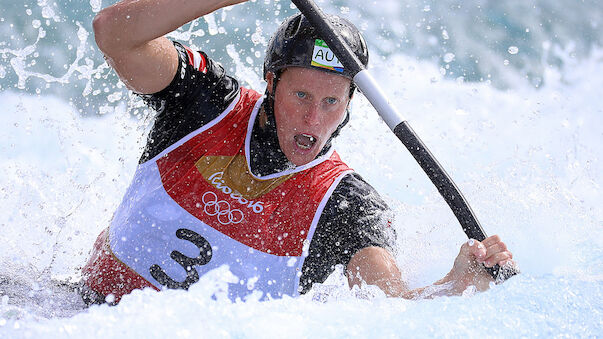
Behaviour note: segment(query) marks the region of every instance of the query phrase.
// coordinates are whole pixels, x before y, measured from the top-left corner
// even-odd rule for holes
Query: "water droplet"
[[[110,304],[115,302],[115,296],[114,294],[110,294],[106,296],[105,301]]]
[[[452,53],[446,53],[443,58],[443,60],[445,63],[449,63],[453,61],[455,57],[456,56]]]
[[[81,26],[80,26],[77,33],[78,37],[78,39],[82,42],[86,41],[88,36],[88,32]]]
[[[101,9],[102,5],[102,1],[100,0],[90,0],[89,3],[92,8],[92,11],[95,13],[99,12]]]
[[[38,28],[41,26],[41,21],[36,19],[37,20],[33,20],[32,22],[32,26],[37,29]]]
[[[54,11],[50,6],[45,6],[47,7],[43,7],[42,12],[42,16],[47,19],[49,18],[53,18],[55,16],[55,12]]]
[[[504,65],[507,66],[509,65],[509,60],[505,59],[503,62]]]
[[[519,50],[517,46],[510,46],[508,49],[508,53],[512,54],[513,55],[517,54]]]

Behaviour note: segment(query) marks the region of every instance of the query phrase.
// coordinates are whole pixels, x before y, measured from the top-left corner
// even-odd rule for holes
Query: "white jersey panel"
[[[116,257],[158,288],[166,288],[151,273],[151,268],[156,264],[172,279],[177,282],[185,282],[188,276],[183,266],[171,257],[172,252],[177,251],[190,258],[198,258],[201,251],[205,254],[200,257],[211,257],[206,265],[194,265],[194,269],[201,275],[226,264],[232,273],[240,279],[239,284],[229,284],[229,294],[232,300],[242,299],[254,290],[262,291],[264,296],[278,297],[285,295],[296,296],[304,258],[271,255],[251,248],[215,230],[190,214],[176,203],[165,191],[160,178],[159,171],[154,163],[147,163],[137,169],[134,180],[114,218],[109,233],[110,246]],[[212,249],[208,256],[207,249],[200,248],[191,241],[178,238],[175,233],[180,229],[189,230],[204,238]],[[317,217],[312,226],[312,230],[316,227]]]

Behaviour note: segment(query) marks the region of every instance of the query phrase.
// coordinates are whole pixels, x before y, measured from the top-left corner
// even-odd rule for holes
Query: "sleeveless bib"
[[[83,270],[85,282],[93,290],[105,296],[113,293],[116,301],[134,289],[148,287],[158,290],[165,288],[186,288],[199,280],[199,276],[224,265],[239,279],[238,283],[230,283],[228,291],[232,300],[243,299],[255,290],[261,292],[262,298],[277,298],[283,295],[297,296],[303,262],[320,216],[328,199],[343,176],[351,171],[333,150],[307,165],[259,179],[251,173],[248,163],[251,130],[261,105],[261,94],[242,88],[238,98],[219,116],[208,124],[193,132],[152,159],[138,166],[132,182],[109,227],[97,239],[90,260]]]

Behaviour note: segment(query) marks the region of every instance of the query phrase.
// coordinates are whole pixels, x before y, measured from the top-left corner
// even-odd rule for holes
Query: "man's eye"
[[[296,96],[299,98],[303,98],[302,99],[306,97],[306,93],[301,91],[297,91],[299,92],[296,92]]]
[[[326,98],[327,105],[328,104],[335,104],[339,101],[335,98],[329,97],[331,98]]]

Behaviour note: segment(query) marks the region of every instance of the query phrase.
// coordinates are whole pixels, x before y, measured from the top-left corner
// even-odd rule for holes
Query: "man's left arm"
[[[445,277],[430,286],[410,290],[405,282],[392,254],[384,248],[378,247],[367,247],[360,250],[353,255],[347,267],[347,274],[350,287],[363,284],[376,285],[389,296],[409,299],[426,298],[442,295],[460,295],[471,285],[475,286],[479,291],[487,290],[493,280],[489,273],[481,266],[491,267],[496,264],[502,265],[513,265],[512,254],[498,236],[494,235],[481,242],[472,239],[463,244],[451,270]],[[445,288],[430,288],[438,285],[445,285]]]

